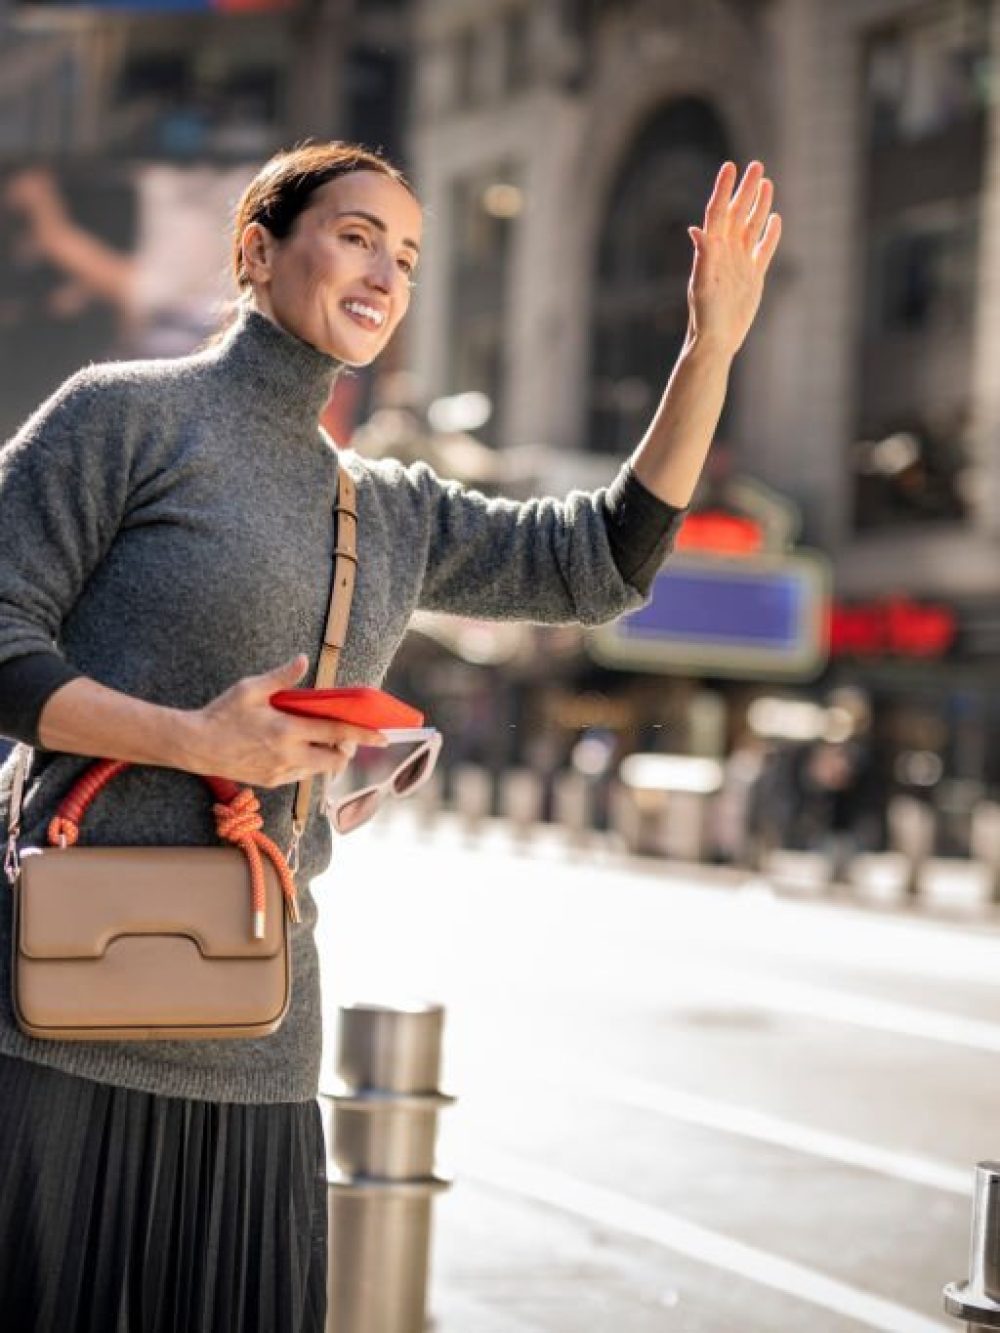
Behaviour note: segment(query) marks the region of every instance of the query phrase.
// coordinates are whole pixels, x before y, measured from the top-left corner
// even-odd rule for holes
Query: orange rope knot
[[[247,857],[250,869],[255,938],[264,938],[266,911],[264,876],[261,853],[266,854],[275,865],[291,920],[300,921],[294,878],[281,851],[273,841],[262,832],[263,820],[260,814],[259,800],[251,788],[243,788],[228,803],[214,803],[213,809],[220,838],[240,846]]]
[[[48,827],[48,838],[50,845],[55,846],[56,844],[70,846],[75,845],[79,837],[79,825],[72,820],[58,815],[52,818]]]

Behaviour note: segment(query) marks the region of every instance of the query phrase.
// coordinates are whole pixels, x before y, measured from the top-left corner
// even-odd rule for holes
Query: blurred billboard
[[[229,229],[233,208],[257,166],[75,160],[60,164],[25,162],[0,169],[0,356],[5,370],[0,388],[0,437],[7,438],[34,407],[80,366],[93,361],[182,355],[193,350],[218,327],[235,287],[229,273]]]

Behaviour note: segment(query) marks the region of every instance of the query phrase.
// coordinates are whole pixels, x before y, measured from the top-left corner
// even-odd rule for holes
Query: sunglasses
[[[399,798],[410,796],[428,780],[435,768],[442,746],[442,735],[436,728],[404,728],[400,729],[382,729],[382,733],[391,743],[419,742],[416,749],[382,781],[336,798],[330,791],[332,780],[327,778],[324,785],[323,809],[333,829],[339,834],[347,834],[370,820],[387,795]]]

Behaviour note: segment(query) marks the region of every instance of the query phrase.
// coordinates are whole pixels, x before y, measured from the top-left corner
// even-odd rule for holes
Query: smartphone
[[[269,697],[269,703],[281,710],[302,716],[322,718],[350,723],[377,730],[421,727],[425,719],[422,712],[385,691],[372,687],[345,687],[328,689],[296,688],[278,691]]]

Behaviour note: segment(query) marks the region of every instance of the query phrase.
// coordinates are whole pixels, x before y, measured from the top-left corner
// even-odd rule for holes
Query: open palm
[[[781,238],[781,218],[771,211],[774,192],[773,183],[765,177],[762,163],[752,161],[734,194],[738,171],[731,161],[721,167],[705,212],[704,226],[689,229],[696,250],[688,292],[690,336],[716,343],[734,355],[740,348],[750,328],[761,301],[765,277]]]

